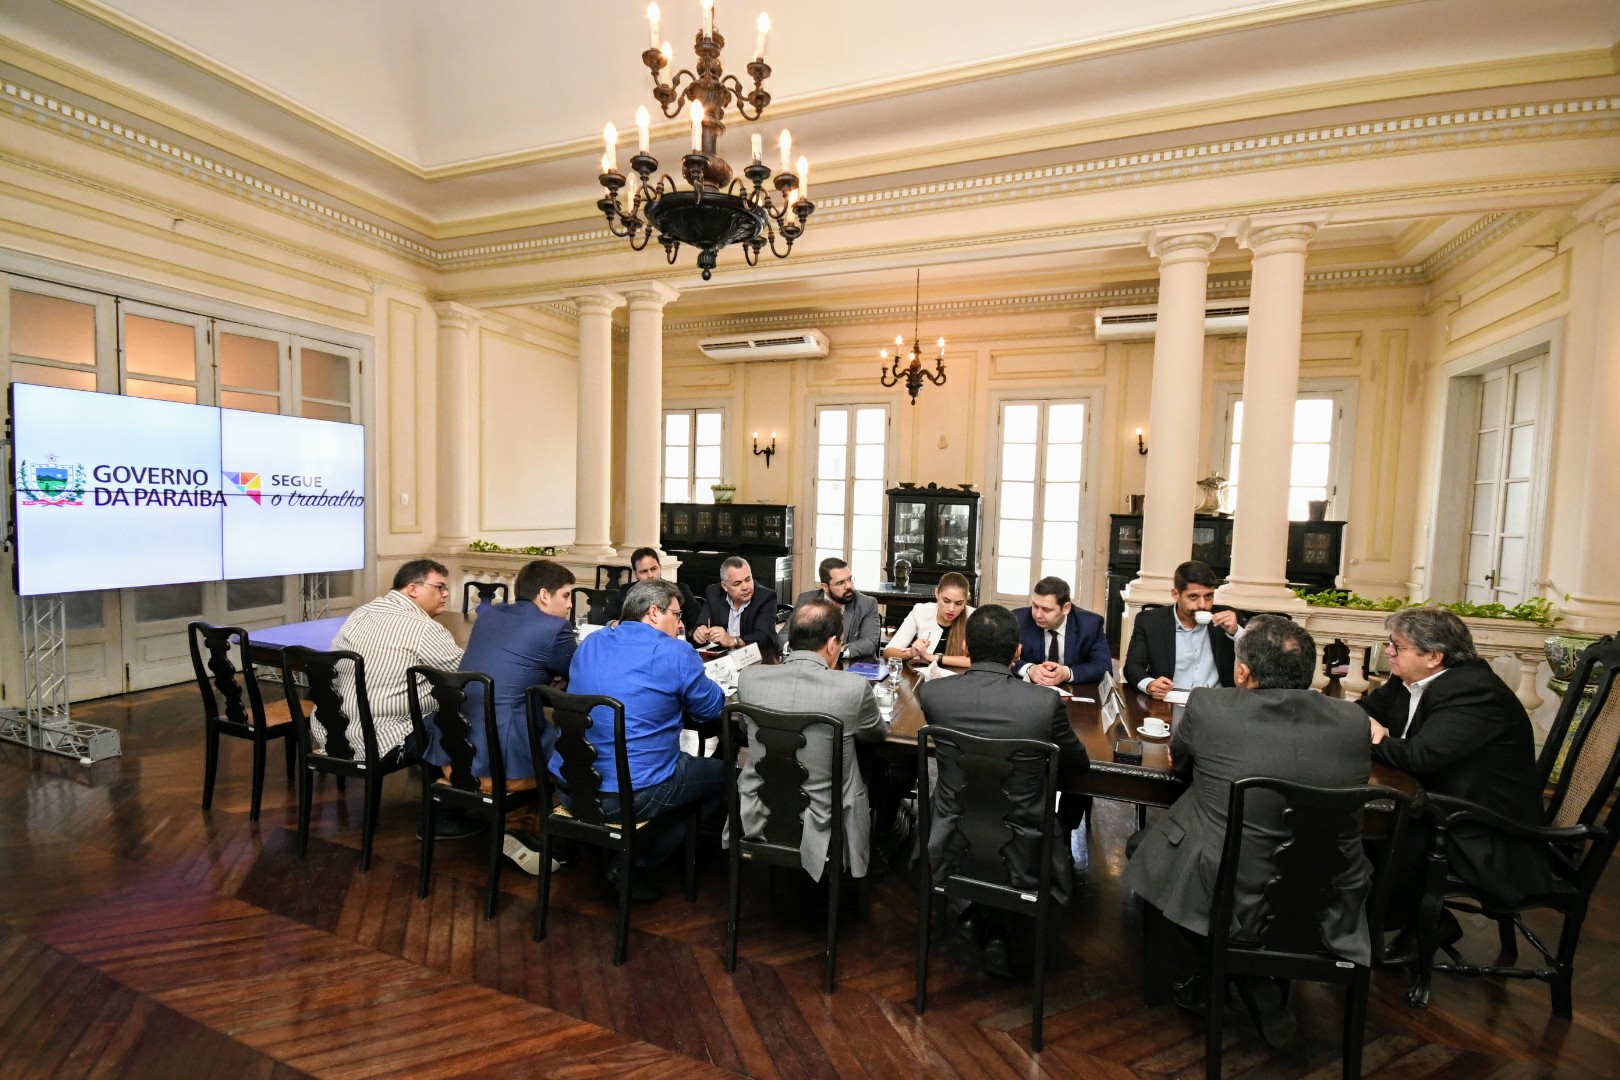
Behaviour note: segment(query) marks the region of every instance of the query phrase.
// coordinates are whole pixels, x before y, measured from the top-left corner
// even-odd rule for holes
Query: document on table
[[[1173,688],[1167,692],[1164,700],[1171,705],[1185,705],[1191,690],[1179,688]]]

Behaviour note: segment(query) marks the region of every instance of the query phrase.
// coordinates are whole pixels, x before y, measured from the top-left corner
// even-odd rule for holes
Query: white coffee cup
[[[1204,610],[1199,610],[1194,612],[1195,622],[1199,625],[1207,625],[1211,623],[1213,618],[1213,612]]]
[[[1154,738],[1161,738],[1170,734],[1170,728],[1163,720],[1155,717],[1150,717],[1144,719],[1139,725],[1139,733]]]

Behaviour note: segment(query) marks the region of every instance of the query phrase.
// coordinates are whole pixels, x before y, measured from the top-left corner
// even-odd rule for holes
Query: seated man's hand
[[[1069,673],[1067,667],[1052,661],[1046,661],[1030,667],[1030,681],[1040,685],[1058,685],[1067,680]]]
[[[1147,694],[1156,700],[1163,700],[1174,687],[1174,681],[1168,677],[1159,677],[1151,681],[1147,688]]]
[[[693,642],[700,645],[709,643],[713,635],[717,632],[717,628],[711,625],[706,624],[696,627],[692,632],[692,638]]]
[[[1388,730],[1375,719],[1369,718],[1371,741],[1372,745],[1377,745],[1383,741],[1389,735]]]
[[[1236,613],[1231,610],[1213,611],[1212,618],[1212,624],[1221,629],[1229,635],[1235,635],[1240,629]]]

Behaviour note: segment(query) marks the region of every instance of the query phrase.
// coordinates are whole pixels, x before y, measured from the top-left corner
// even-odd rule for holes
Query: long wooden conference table
[[[1097,685],[1079,684],[1063,688],[1073,694],[1066,700],[1070,724],[1090,757],[1090,767],[1073,790],[1077,793],[1146,806],[1169,806],[1188,786],[1171,768],[1168,737],[1154,738],[1141,733],[1140,724],[1149,717],[1159,717],[1174,729],[1184,708],[1152,699],[1131,687],[1119,687],[1125,705],[1116,724],[1104,729]],[[250,630],[250,661],[279,668],[283,649],[291,644],[327,650],[346,616]],[[914,689],[920,680],[915,669],[903,671],[888,738],[889,749],[900,752],[916,747],[916,733],[925,723]],[[1418,788],[1412,775],[1374,762],[1371,781],[1411,794]],[[458,645],[465,646],[476,618],[447,610],[436,619],[451,632]],[[1138,739],[1143,746],[1141,763],[1116,761],[1113,746],[1118,738]]]

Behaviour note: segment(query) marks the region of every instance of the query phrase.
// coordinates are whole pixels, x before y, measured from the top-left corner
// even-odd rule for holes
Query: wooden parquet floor
[[[482,920],[481,844],[462,840],[438,845],[433,895],[417,899],[416,782],[406,774],[388,782],[372,871],[358,872],[359,789],[320,788],[308,860],[293,854],[293,793],[272,762],[261,823],[247,822],[249,747],[227,739],[214,810],[200,811],[201,737],[195,688],[175,687],[80,706],[74,718],[121,728],[125,757],[88,766],[0,743],[0,1077],[699,1077],[1188,1077],[1202,1074],[1203,1023],[1173,1008],[1141,1005],[1139,923],[1119,879],[1132,813],[1100,802],[1086,883],[1064,916],[1061,957],[1049,979],[1045,1051],[1029,1051],[1029,984],[980,975],[945,946],[932,958],[928,1012],[914,1014],[915,891],[895,878],[875,887],[870,920],[845,917],[837,992],[821,995],[821,900],[805,879],[784,875],[770,896],[762,874],[748,879],[738,971],[723,970],[725,870],[717,855],[703,863],[697,903],[687,903],[671,876],[667,896],[634,912],[629,964],[612,967],[612,900],[590,858],[557,874],[548,942],[529,940],[535,881],[508,864],[498,918]],[[1620,884],[1611,872],[1586,923],[1573,1022],[1551,1019],[1545,986],[1442,978],[1429,1010],[1407,1008],[1398,973],[1375,977],[1364,1073],[1386,1079],[1620,1075]],[[1337,1077],[1338,997],[1324,986],[1298,989],[1302,1036],[1286,1052],[1269,1051],[1239,1014],[1228,1023],[1226,1076]],[[1494,927],[1470,926],[1464,949],[1486,958],[1494,952]]]

